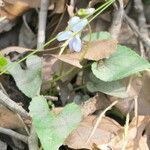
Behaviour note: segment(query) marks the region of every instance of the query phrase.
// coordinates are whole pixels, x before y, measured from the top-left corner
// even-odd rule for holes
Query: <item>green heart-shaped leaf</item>
[[[81,112],[79,106],[73,103],[68,105],[64,107],[63,111],[56,115],[56,114],[51,111],[49,111],[49,108],[46,100],[43,96],[39,96],[32,99],[32,100],[29,108],[31,116],[32,116],[33,124],[35,128],[44,150],[58,150],[58,148],[62,145],[64,141],[68,136],[77,126],[81,120]]]
[[[118,80],[131,75],[137,73],[146,69],[150,68],[150,63],[146,60],[141,57],[136,53],[132,50],[131,49],[124,46],[118,45],[117,51],[111,55],[108,59],[104,60],[103,63],[99,64],[99,62],[94,62],[92,65],[92,71],[95,76],[101,80],[106,81],[113,81]]]
[[[8,69],[9,72],[13,77],[18,87],[26,96],[31,97],[31,98],[37,96],[35,95],[39,94],[41,85],[42,83],[41,73],[42,65],[42,61],[40,57],[36,56],[31,56],[27,58],[26,63],[27,67],[26,69],[22,69],[19,63],[13,67],[14,63],[10,63]]]
[[[90,75],[90,79],[87,83],[86,86],[87,84],[87,89],[91,92],[97,92],[97,91],[113,96],[121,98],[125,98],[128,97],[127,89],[126,87],[120,80],[108,82],[105,82],[97,78],[91,73]]]

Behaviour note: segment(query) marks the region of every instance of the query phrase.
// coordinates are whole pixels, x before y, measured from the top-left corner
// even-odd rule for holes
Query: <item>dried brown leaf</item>
[[[149,123],[146,128],[145,133],[145,134],[147,137],[147,142],[149,149],[150,147],[150,123]]]
[[[20,2],[25,3],[29,6],[32,7],[36,7],[40,6],[40,0],[3,0],[5,3],[14,4],[17,2]]]
[[[49,89],[50,88],[50,84],[49,81],[52,80],[53,76],[54,72],[55,73],[53,69],[53,66],[58,67],[55,65],[58,60],[55,58],[51,56],[45,56],[44,55],[43,60],[42,75],[43,81],[41,90],[44,91]]]
[[[66,63],[70,64],[79,68],[82,68],[82,65],[80,63],[79,57],[78,59],[75,55],[74,57],[74,54],[65,54],[64,56],[64,54],[60,56],[56,55],[51,55],[58,59]]]
[[[138,101],[138,114],[141,115],[150,115],[150,71],[146,71],[145,73],[144,71],[143,81],[143,85],[139,94]]]
[[[7,2],[5,2],[4,7],[3,6],[0,10],[0,17],[5,17],[10,20],[14,20],[16,17],[21,16],[24,12],[28,10],[29,8],[28,4],[22,1],[16,1],[12,4]]]
[[[82,103],[81,108],[81,110],[83,114],[85,117],[89,115],[94,113],[95,111],[99,110],[103,110],[110,105],[110,103],[107,98],[103,93],[99,93],[97,94],[93,97],[86,101]]]
[[[67,5],[67,10],[70,17],[73,17],[75,15],[74,12],[74,7],[71,5]]]
[[[40,0],[3,0],[4,4],[4,5],[5,6],[1,7],[0,12],[0,17],[6,17],[6,19],[11,20],[15,20],[16,18],[16,17],[20,16],[25,12],[31,8],[36,8],[40,6]],[[65,2],[64,0],[60,0],[63,2],[60,4],[60,1],[50,0],[50,4],[49,9],[54,9],[54,12],[57,13],[62,13],[64,11],[65,7]]]
[[[31,49],[21,47],[15,46],[10,46],[12,47],[8,47],[6,48],[1,50],[0,54],[4,56],[9,54],[10,52],[14,52],[23,53],[29,51],[31,51]]]
[[[129,126],[129,129],[127,135],[127,141],[128,141],[126,146],[126,150],[132,150],[137,149],[135,150],[140,150],[144,148],[144,150],[148,150],[147,140],[145,136],[143,136],[143,133],[146,127],[149,123],[150,119],[149,117],[142,116],[138,116],[138,118],[135,117],[132,121]],[[109,146],[113,149],[118,150],[122,149],[122,147],[124,143],[125,142],[123,137],[125,133],[124,134],[124,129],[121,129],[111,141],[109,144]],[[138,125],[137,123],[138,121]]]
[[[113,40],[102,40],[100,41],[95,41],[91,42],[88,44],[87,49],[88,49],[86,54],[84,56],[85,59],[98,61],[99,60],[105,58],[107,58],[115,52],[117,47],[117,41]],[[84,52],[83,53],[84,55]]]
[[[5,107],[1,105],[0,108],[0,127],[13,129],[24,128],[24,125],[22,121],[17,114],[11,111]]]
[[[91,146],[94,142],[96,145],[105,144],[103,143],[108,143],[109,140],[110,142],[111,137],[118,133],[116,132],[121,129],[121,127],[118,123],[111,119],[107,117],[105,117],[103,118],[101,123],[94,134],[92,139],[91,139],[90,143],[86,143],[87,140],[90,134],[91,133],[96,121],[96,117],[94,116],[88,116],[81,122],[78,128],[71,133],[67,139],[66,138],[65,144],[72,148],[78,149],[81,148],[87,148],[91,149]]]
[[[120,98],[109,96],[108,96],[110,101],[113,102],[117,100],[119,101],[116,105],[117,108],[125,115],[130,111],[131,113],[134,107],[134,99],[136,96],[137,98],[142,87],[142,83],[143,85],[142,80],[143,80],[142,77],[135,75],[129,77],[128,77],[129,78],[122,79],[122,82],[123,84],[126,88],[126,92],[128,93],[128,97],[124,98]]]
[[[60,56],[56,55],[52,55],[55,57],[61,60],[62,61],[63,61],[72,65],[80,68],[82,67],[80,63],[80,62],[83,56],[84,59],[97,61],[104,58],[107,58],[112,55],[115,51],[117,47],[117,41],[113,40],[99,40],[97,41],[93,41],[89,43],[88,44],[88,45],[84,47],[82,51],[78,53],[64,54]]]
[[[48,4],[50,5],[49,8],[51,10],[55,9],[54,10],[54,12],[57,13],[63,13],[65,8],[65,2],[66,4],[65,0],[58,0],[60,1],[53,0],[49,0],[50,3]],[[19,2],[24,3],[27,5],[29,6],[27,7],[34,8],[40,7],[41,0],[3,0],[5,3],[14,4]]]
[[[65,0],[58,0],[60,1],[56,1],[55,5],[55,9],[54,12],[59,14],[64,12],[65,10]]]

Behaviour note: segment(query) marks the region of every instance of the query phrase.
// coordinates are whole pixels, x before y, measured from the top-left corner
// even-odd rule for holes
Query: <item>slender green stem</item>
[[[109,0],[108,1],[96,9],[94,13],[96,13],[102,9],[106,6],[108,7],[109,5],[108,4],[112,3],[112,1],[114,2],[116,0]],[[92,15],[90,14],[85,17],[86,18],[88,18]]]
[[[109,2],[108,5],[107,5],[101,9],[100,8],[99,12],[90,19],[89,22],[93,21],[94,19],[106,9],[114,2],[116,1],[114,0],[110,1],[107,2]]]
[[[62,75],[50,81],[52,83],[53,83],[63,78],[64,77],[65,77],[71,73],[73,71],[75,71],[73,70],[77,67],[73,67],[68,71],[66,72]]]
[[[73,70],[77,68],[76,67],[72,67],[72,68],[63,74],[64,75],[59,76],[56,78],[50,81],[49,79],[49,82],[53,83],[63,78],[64,77],[65,77],[71,73],[73,71],[75,71]],[[87,68],[91,66],[91,64],[87,64],[86,66],[83,66],[81,70]]]
[[[31,53],[20,60],[16,62],[10,66],[7,66],[6,69],[3,70],[0,74],[1,75],[5,73],[11,68],[15,67],[16,65],[24,61],[25,60],[27,60],[25,59],[32,55],[36,53],[36,52],[40,50],[36,50],[32,52]]]
[[[86,87],[86,85],[81,85],[81,86],[74,88],[73,91],[76,91],[82,89]]]
[[[57,36],[55,37],[46,43],[45,42],[44,47],[48,46],[48,45],[57,39]]]

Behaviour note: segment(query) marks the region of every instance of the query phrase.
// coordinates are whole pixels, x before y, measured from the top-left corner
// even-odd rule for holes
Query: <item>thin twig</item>
[[[140,49],[141,57],[146,58],[144,45],[143,44],[140,40],[139,42],[139,45]]]
[[[127,13],[124,13],[124,18],[127,23],[128,23],[131,28],[136,34],[135,34],[138,38],[139,36],[139,38],[143,43],[149,47],[150,47],[150,39],[146,37],[141,34],[138,27],[133,20],[134,19],[132,19],[125,14]]]
[[[60,26],[63,19],[65,15],[65,11],[64,11],[61,16],[58,23],[55,28],[51,34],[51,36],[49,38],[51,39],[54,35]]]
[[[124,142],[122,148],[122,150],[126,150],[127,144],[128,144],[129,136],[128,138],[129,128],[129,119],[130,121],[129,112],[126,117],[126,120],[124,128]]]
[[[5,106],[12,110],[13,111],[17,113],[21,116],[27,118],[29,117],[29,115],[27,111],[22,108],[22,107],[17,104],[7,96],[0,90],[0,103]]]
[[[113,39],[117,39],[119,35],[122,23],[123,19],[124,10],[122,9],[124,9],[123,0],[118,0],[119,2],[119,7],[117,11],[115,11],[112,24],[110,30],[111,36],[112,34]]]
[[[141,119],[140,118],[142,117],[138,117],[137,119],[139,120],[137,121],[141,123],[137,125],[139,126],[136,127],[136,137],[135,135],[133,142],[134,140],[133,150],[137,150],[139,146],[138,147],[139,143],[139,142],[141,138],[143,133],[146,129],[148,126],[150,122],[150,120],[149,116],[143,116],[141,121]]]
[[[46,27],[47,13],[49,5],[49,0],[41,0],[40,10],[39,15],[39,24],[38,33],[37,48],[39,50],[43,50],[43,49],[45,42],[45,33]]]
[[[118,103],[118,101],[115,101],[103,111],[98,118],[94,127],[87,141],[88,144],[94,134],[97,128],[100,123],[106,112],[112,108],[112,107]]]
[[[28,137],[24,135],[18,133],[10,129],[8,129],[0,127],[0,133],[2,133],[8,135],[12,137],[20,140],[24,142],[24,143],[28,143]]]
[[[138,125],[138,96],[135,96],[134,99],[134,115],[136,119],[136,128]]]
[[[7,144],[4,142],[0,140],[0,142],[1,150],[7,150]]]
[[[54,96],[51,96],[48,95],[44,96],[47,100],[56,101],[58,101],[58,97]]]
[[[70,0],[70,5],[74,7],[75,7],[75,0]]]
[[[38,138],[34,128],[33,125],[32,125],[29,138],[28,139],[28,144],[29,150],[39,150],[38,143]]]
[[[7,92],[6,91],[1,82],[0,83],[0,88],[3,92],[5,94],[8,96]]]
[[[135,8],[138,14],[138,21],[139,27],[141,34],[145,34],[144,35],[148,37],[146,38],[150,37],[148,35],[148,30],[146,26],[147,25],[146,20],[145,14],[144,13],[144,9],[143,5],[142,0],[134,0]]]
[[[146,26],[146,20],[144,12],[144,8],[143,5],[142,0],[134,0],[135,8],[138,14],[138,20],[139,30],[141,34],[147,38],[149,38],[149,34],[148,30]],[[146,57],[145,53],[144,48],[142,45],[142,43],[140,43],[141,56],[145,58]],[[149,49],[149,47],[146,47],[146,51],[150,50]]]

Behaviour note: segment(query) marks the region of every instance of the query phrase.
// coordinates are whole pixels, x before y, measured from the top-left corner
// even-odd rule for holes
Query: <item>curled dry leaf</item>
[[[143,133],[145,129],[149,123],[150,122],[150,118],[148,117],[142,116],[138,116],[137,118],[135,117],[132,121],[129,126],[129,130],[127,132],[127,141],[126,150],[131,150],[135,149],[140,150],[147,150],[149,149],[147,144],[147,140],[145,136],[143,136]],[[125,142],[123,137],[124,135],[124,129],[121,129],[116,136],[112,139],[110,143],[108,143],[111,148],[117,150],[123,149],[122,148],[122,147],[124,143]],[[138,121],[138,125],[137,123]]]
[[[91,146],[94,142],[97,145],[102,145],[100,144],[108,143],[112,137],[116,135],[118,130],[122,129],[121,128],[121,127],[118,123],[111,119],[107,117],[104,117],[95,132],[92,139],[91,139],[90,143],[86,143],[88,138],[90,134],[91,133],[96,121],[96,117],[94,116],[88,116],[80,123],[77,129],[72,132],[66,140],[65,143],[67,145],[71,148],[78,149],[84,148],[91,149]]]
[[[67,10],[70,17],[73,17],[75,15],[74,12],[74,7],[71,5],[67,5]]]
[[[85,117],[89,115],[94,113],[94,112],[98,110],[102,110],[109,106],[110,104],[110,103],[106,96],[102,93],[99,93],[97,94],[93,97],[86,101],[82,103],[81,108],[81,110],[83,114]]]
[[[56,0],[55,5],[55,7],[54,12],[57,13],[63,13],[65,9],[65,0],[60,0],[57,2]]]
[[[5,3],[14,4],[17,2],[22,2],[27,4],[28,6],[33,7],[38,7],[40,4],[40,0],[3,0]]]
[[[84,56],[84,51],[76,56],[81,56],[83,55],[85,59],[97,61],[104,58],[108,58],[110,55],[114,53],[117,47],[117,41],[113,40],[103,40],[99,41],[100,40],[96,41],[93,41],[88,44],[86,48],[87,48],[87,51],[85,55]]]
[[[14,3],[5,2],[4,0],[4,7],[1,7],[0,12],[0,17],[6,17],[6,19],[10,20],[14,20],[16,17],[21,16],[24,12],[28,10],[29,8],[28,4],[22,1],[14,1]]]
[[[16,3],[24,3],[30,8],[35,8],[40,7],[40,4],[41,0],[3,0],[4,2],[4,6],[6,2],[7,3],[14,5]],[[66,4],[65,0],[58,0],[60,1],[54,0],[49,0],[50,3],[49,4],[50,6],[49,7],[50,11],[52,9],[53,10],[54,8],[54,12],[57,13],[63,13],[65,8],[65,2]]]
[[[122,78],[123,85],[124,85],[126,89],[127,97],[123,98],[120,98],[109,96],[108,97],[111,102],[113,102],[117,100],[118,100],[118,104],[117,102],[116,106],[122,113],[126,115],[130,110],[131,113],[134,108],[134,99],[136,96],[137,98],[142,87],[143,78],[139,76],[135,75],[134,75],[123,79]]]
[[[80,63],[80,62],[83,56],[84,59],[90,60],[97,61],[104,58],[107,58],[114,53],[117,47],[117,41],[113,40],[96,40],[98,41],[93,41],[88,43],[83,49],[82,51],[78,53],[64,54],[60,56],[56,55],[52,55],[55,57],[61,60],[62,61],[63,61],[79,68],[81,68],[82,67]]]
[[[6,19],[11,20],[15,20],[16,18],[16,17],[20,16],[25,12],[31,8],[36,8],[40,6],[40,0],[3,0],[4,4],[4,6],[0,8],[0,17],[6,17]],[[61,4],[60,5],[60,1],[50,0],[50,4],[49,9],[54,9],[54,13],[63,13],[65,9],[65,0],[61,0]]]
[[[82,68],[82,65],[80,64],[79,57],[78,59],[75,55],[74,57],[74,54],[65,54],[60,56],[56,55],[51,55],[58,59],[64,62],[72,65],[79,68]]]
[[[31,49],[21,47],[17,46],[10,46],[12,47],[8,47],[1,50],[0,54],[3,56],[7,55],[11,52],[15,52],[22,53],[29,51],[31,51]]]
[[[23,122],[17,114],[11,111],[5,107],[1,105],[0,106],[0,127],[12,129],[15,129],[24,128],[24,124]]]
[[[147,137],[147,143],[150,149],[150,123],[149,123],[146,128],[145,133],[145,134]]]
[[[59,67],[55,65],[58,60],[55,58],[51,56],[44,56],[42,59],[43,64],[42,71],[42,84],[41,91],[44,91],[49,89],[50,88],[50,84],[49,81],[53,79],[53,76],[55,72],[54,72],[53,68],[54,64],[57,69]]]

